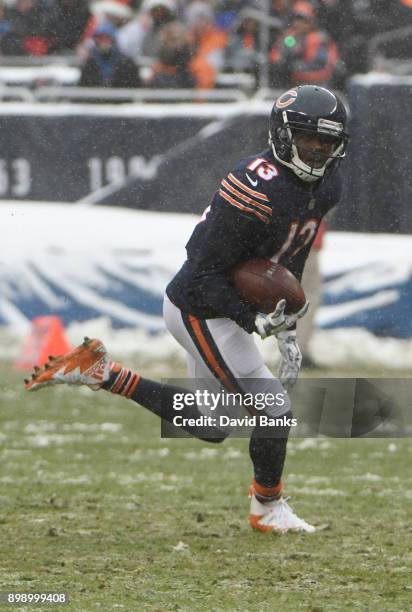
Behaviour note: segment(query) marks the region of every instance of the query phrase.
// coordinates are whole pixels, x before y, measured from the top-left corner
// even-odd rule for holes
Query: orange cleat
[[[98,390],[109,377],[111,362],[104,345],[100,340],[85,337],[82,344],[66,354],[56,357],[50,356],[48,361],[42,369],[35,365],[31,379],[25,379],[25,389],[29,391],[35,391],[45,387],[58,384],[81,385],[85,385],[94,390]]]

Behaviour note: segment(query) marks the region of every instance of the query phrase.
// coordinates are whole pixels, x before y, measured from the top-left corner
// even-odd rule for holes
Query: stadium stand
[[[374,70],[404,75],[412,73],[412,3],[408,0],[307,0],[224,0],[204,1],[148,0],[128,2],[124,0],[100,0],[94,3],[82,0],[0,0],[0,99],[41,101],[54,100],[116,100],[120,102],[152,100],[234,100],[255,95],[262,98],[262,92],[309,79],[310,73],[302,69],[305,57],[311,59],[305,64],[316,68],[313,74],[318,75],[320,66],[325,73],[323,81],[343,91],[352,74]],[[82,72],[96,50],[94,31],[102,26],[111,28],[121,53],[127,55],[137,66],[138,76],[130,69],[130,83],[123,77],[120,90],[112,80],[88,82],[94,89],[83,87]],[[294,30],[298,11],[310,13],[311,28],[310,43],[301,42]],[[277,56],[281,58],[281,70],[273,70]],[[179,39],[185,40],[178,53]]]

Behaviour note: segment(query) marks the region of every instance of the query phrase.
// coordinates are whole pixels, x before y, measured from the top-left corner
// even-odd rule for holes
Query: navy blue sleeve
[[[231,318],[249,333],[253,332],[256,312],[251,306],[241,301],[231,282],[232,269],[237,263],[253,258],[262,230],[266,223],[266,217],[260,214],[256,215],[250,203],[243,209],[225,199],[221,193],[217,193],[205,220],[198,224],[187,246],[188,259],[187,266],[190,276],[190,288],[191,300],[198,307],[212,310],[216,316]],[[241,205],[237,198],[233,198],[234,202]]]

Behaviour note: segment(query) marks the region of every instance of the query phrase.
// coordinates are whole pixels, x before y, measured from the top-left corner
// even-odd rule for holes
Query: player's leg
[[[195,405],[185,401],[185,394],[191,391],[177,386],[165,384],[143,377],[138,373],[110,359],[102,342],[85,338],[83,344],[65,355],[51,358],[44,368],[36,368],[30,380],[25,381],[26,389],[32,391],[56,384],[86,385],[94,390],[103,389],[132,400],[146,408],[163,419],[171,423],[178,414],[181,418],[181,428],[200,439],[211,442],[222,442],[228,434],[227,431],[208,425],[191,425],[186,422],[204,417],[204,413]],[[192,351],[190,358],[197,369],[196,376],[212,378],[212,376],[201,360],[184,326],[180,310],[169,303],[171,307],[165,317],[168,324],[178,331],[177,338],[186,348]],[[176,397],[183,406],[177,413],[175,406]]]
[[[185,322],[188,315],[183,314],[169,299],[166,294],[164,302],[164,319],[168,330],[178,343],[186,352],[187,369],[188,379],[184,386],[189,387],[191,392],[206,390],[218,397],[222,390],[222,385],[209,368],[188,330]],[[230,432],[230,428],[220,426],[215,428],[213,436],[215,442],[223,441]],[[215,416],[214,412],[204,404],[200,408],[201,413],[208,416]]]
[[[202,375],[214,376],[228,391],[262,392],[262,388],[275,395],[283,388],[265,366],[252,338],[232,321],[224,319],[204,321],[182,313],[169,302],[165,316],[168,327],[192,357],[195,363],[204,364]],[[86,340],[83,344],[67,354],[52,360],[43,368],[36,368],[31,380],[26,380],[26,389],[34,390],[59,383],[83,384],[95,389],[103,388],[137,402],[163,418],[170,420],[174,415],[173,401],[176,392],[186,391],[143,378],[139,374],[111,361],[101,340]],[[310,530],[308,525],[296,517],[282,498],[275,498],[281,491],[280,481],[286,449],[286,435],[260,438],[259,431],[255,430],[251,444],[251,455],[256,475],[252,493],[252,514],[259,519],[259,525],[252,525],[259,529],[264,525],[266,529],[274,530],[301,529]],[[206,432],[188,428],[193,435],[212,441],[222,441],[222,431],[216,439],[216,427]],[[181,414],[188,418],[196,418],[203,413],[189,403]],[[267,412],[272,416],[281,416],[288,413],[289,408],[287,403],[281,409]],[[249,380],[249,387],[239,386],[239,379]],[[265,491],[264,484],[275,485],[267,488],[277,490]],[[257,506],[263,513],[258,516],[253,505]],[[256,495],[256,489],[261,486],[260,492],[260,501]]]
[[[264,407],[262,413],[272,418],[283,418],[284,426],[273,428],[258,425],[253,431],[249,447],[254,469],[254,479],[251,489],[251,525],[256,529],[263,531],[283,531],[291,529],[313,531],[312,527],[297,517],[282,497],[282,475],[286,454],[286,449],[292,415],[289,400],[279,380],[275,378],[267,367],[251,336],[229,319],[201,320],[187,314],[185,323],[196,346],[204,361],[229,392],[247,393],[255,396],[258,392],[261,397],[271,398],[280,395],[284,400],[277,405]]]

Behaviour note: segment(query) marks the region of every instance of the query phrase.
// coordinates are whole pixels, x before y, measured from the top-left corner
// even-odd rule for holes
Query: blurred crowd
[[[0,0],[0,53],[4,56],[19,56],[75,55],[81,58],[82,66],[79,85],[91,87],[136,87],[213,89],[219,72],[249,73],[254,76],[258,87],[263,69],[270,88],[312,82],[342,89],[349,75],[369,70],[368,45],[373,36],[412,25],[412,0],[193,0],[99,0],[93,2],[86,0]],[[393,52],[396,57],[412,54],[410,33]]]

